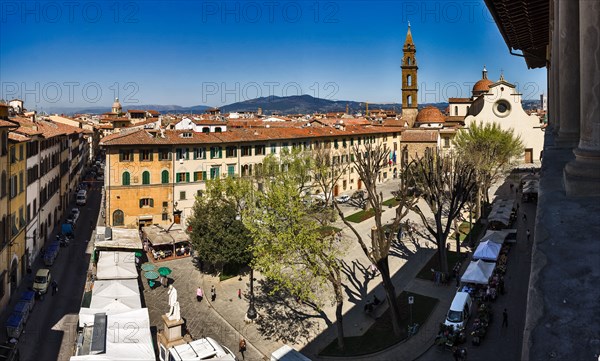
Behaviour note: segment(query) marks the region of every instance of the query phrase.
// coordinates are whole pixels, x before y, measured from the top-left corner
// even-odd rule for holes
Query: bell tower
[[[418,111],[418,93],[417,72],[418,68],[415,55],[416,51],[411,32],[410,23],[408,23],[408,29],[403,49],[403,56],[401,68],[402,70],[402,119],[407,123],[409,127],[412,127],[415,121]]]

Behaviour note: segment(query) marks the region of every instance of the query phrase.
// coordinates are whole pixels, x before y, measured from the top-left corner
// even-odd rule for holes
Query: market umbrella
[[[142,253],[138,251],[136,252],[135,253],[136,258],[137,257],[141,257],[142,255]]]
[[[171,274],[172,270],[170,268],[166,267],[162,267],[158,269],[158,273],[162,276],[166,276],[170,274]]]
[[[150,280],[158,279],[159,275],[157,272],[153,271],[148,271],[144,273],[144,277]]]
[[[145,271],[154,271],[155,267],[155,265],[151,263],[144,263],[143,265],[142,263],[141,269]]]

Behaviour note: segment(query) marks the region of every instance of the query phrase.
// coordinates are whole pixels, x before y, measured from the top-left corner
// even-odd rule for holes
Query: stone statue
[[[178,321],[181,319],[180,312],[180,307],[179,302],[175,302],[175,303],[171,308],[169,314],[167,315],[169,320],[173,320]]]
[[[177,301],[177,290],[172,286],[174,285],[169,285],[168,296],[168,303],[170,307],[173,307],[174,305]]]

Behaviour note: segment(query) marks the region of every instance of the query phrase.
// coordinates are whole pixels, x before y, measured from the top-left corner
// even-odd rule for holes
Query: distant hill
[[[249,111],[256,112],[260,107],[265,115],[269,115],[273,113],[285,114],[305,114],[335,112],[345,112],[347,106],[350,113],[360,112],[364,114],[366,109],[366,103],[348,100],[332,100],[312,97],[308,95],[282,97],[276,96],[257,98],[225,105],[220,107],[222,113]],[[199,105],[187,107],[176,105],[124,105],[123,109],[157,110],[163,114],[170,113],[188,114],[192,113],[197,114],[204,113],[211,106]],[[110,111],[110,107],[67,108],[53,107],[37,109],[48,113],[69,114],[82,113],[99,114]],[[401,103],[368,103],[369,110],[379,109],[401,111]],[[539,100],[522,100],[524,109],[534,109],[539,107]],[[419,108],[430,105],[438,107],[443,113],[449,104],[447,102],[420,104]]]
[[[366,108],[367,103],[347,100],[332,100],[313,97],[308,95],[293,96],[281,97],[277,96],[263,97],[234,103],[220,107],[222,113],[242,111],[251,111],[256,112],[260,107],[264,113],[268,115],[274,112],[284,114],[309,114],[317,112],[345,112],[347,106],[350,113],[360,112],[364,113]],[[378,104],[373,104],[369,103],[369,109],[395,109],[399,112],[401,105],[396,103]]]

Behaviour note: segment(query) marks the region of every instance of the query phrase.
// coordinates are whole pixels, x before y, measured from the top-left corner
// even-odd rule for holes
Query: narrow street
[[[82,298],[90,256],[86,251],[91,232],[89,224],[95,224],[98,216],[101,198],[101,187],[96,184],[88,191],[87,205],[78,207],[81,213],[76,225],[74,241],[67,247],[61,248],[58,256],[53,266],[49,267],[45,266],[40,256],[32,264],[33,275],[39,268],[49,268],[53,279],[58,283],[58,293],[53,296],[50,290],[44,295],[43,299],[37,299],[26,326],[19,340],[19,349],[21,356],[21,360],[69,360],[71,347],[62,348],[64,354],[60,354],[61,344],[74,345],[77,329],[77,318]],[[22,283],[11,299],[9,307],[1,313],[0,320],[4,324],[10,312],[20,297],[21,293],[31,286],[31,282],[25,278]],[[7,337],[4,327],[0,337],[0,342],[4,343]],[[64,220],[75,205],[73,199],[70,206],[65,212]],[[52,240],[60,228],[61,221],[51,235]]]

